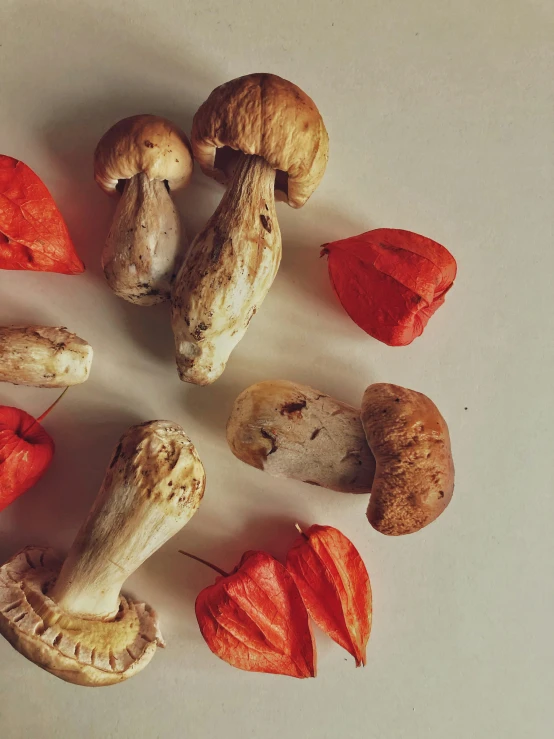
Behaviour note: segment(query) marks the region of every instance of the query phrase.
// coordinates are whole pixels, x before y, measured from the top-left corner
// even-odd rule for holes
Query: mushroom
[[[359,410],[310,387],[283,380],[261,382],[250,387],[240,394],[236,400],[227,427],[228,443],[235,456],[250,465],[275,476],[291,478],[345,493],[370,493],[375,471],[375,461],[366,442]]]
[[[384,534],[397,535],[415,532],[435,520],[446,508],[452,497],[454,485],[454,470],[447,424],[435,405],[428,397],[418,392],[395,385],[380,383],[368,387],[363,396],[361,414],[362,422],[368,443],[376,460],[376,472],[367,513],[368,520],[374,528]]]
[[[426,526],[439,516],[451,500],[454,486],[454,471],[447,425],[436,406],[423,394],[391,384],[379,383],[369,386],[364,394],[361,412],[312,388],[285,381],[265,381],[247,388],[236,399],[227,426],[227,440],[233,454],[242,461],[276,476],[293,478],[342,492],[371,493],[367,516],[372,526],[383,534],[396,535],[412,533]]]
[[[85,341],[63,327],[33,326],[12,326],[0,327],[0,382],[8,382],[19,385],[27,385],[46,388],[57,388],[70,386],[82,383],[88,379],[93,356],[92,347]]]
[[[171,286],[182,259],[182,236],[179,215],[169,193],[188,186],[192,174],[193,164],[189,141],[183,131],[167,119],[147,114],[132,116],[121,120],[106,132],[97,146],[94,157],[94,170],[96,183],[109,195],[121,194],[102,255],[102,264],[108,284],[116,295],[134,304],[149,306],[169,299]]]
[[[179,425],[166,421],[153,421],[130,428],[120,441],[113,455],[100,491],[64,562],[49,549],[27,546],[0,568],[0,632],[19,652],[39,666],[66,681],[85,686],[109,685],[129,678],[145,667],[158,647],[164,646],[155,611],[149,606],[119,593],[126,579],[153,553],[184,526],[197,510],[202,498],[205,482],[204,470],[192,443]]]
[[[281,257],[281,237],[275,209],[275,195],[295,208],[301,207],[315,190],[324,173],[328,157],[328,136],[320,114],[313,101],[294,84],[272,74],[251,74],[231,81],[215,89],[195,114],[191,136],[193,151],[204,173],[227,185],[227,189],[216,211],[189,248],[175,282],[172,297],[172,322],[175,338],[178,373],[183,381],[201,385],[211,384],[221,375],[232,351],[243,336],[252,318],[264,299],[276,275]]]

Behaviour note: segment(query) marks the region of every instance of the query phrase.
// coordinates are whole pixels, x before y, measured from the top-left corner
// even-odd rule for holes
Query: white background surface
[[[158,609],[168,644],[141,675],[119,686],[93,690],[67,685],[28,663],[5,642],[0,643],[0,732],[3,739],[145,737],[149,738],[456,739],[545,739],[552,735],[553,648],[553,419],[554,321],[552,306],[554,165],[553,47],[554,9],[549,0],[321,0],[251,1],[2,0],[0,11],[0,151],[25,161],[42,176],[59,203],[88,271],[82,277],[1,272],[0,322],[64,324],[88,340],[96,351],[90,382],[71,391],[45,424],[59,445],[55,461],[43,482],[0,515],[1,561],[26,543],[68,547],[95,495],[117,437],[133,422],[166,417],[184,424],[206,465],[208,484],[203,506],[191,523],[134,575],[128,587]],[[167,306],[144,310],[114,298],[102,279],[98,259],[115,205],[93,183],[90,158],[98,138],[118,118],[143,111],[167,115],[189,131],[194,111],[217,84],[252,71],[270,71],[295,81],[315,99],[328,125],[331,159],[320,189],[300,212],[278,205],[284,244],[284,261],[274,287],[217,384],[202,389],[180,384],[174,369]],[[417,535],[391,540],[372,530],[365,519],[366,497],[345,496],[292,481],[275,480],[236,461],[225,445],[224,426],[232,400],[248,384],[274,376],[305,382],[356,405],[370,381],[392,381],[424,392],[436,402],[450,425],[457,473],[454,501],[440,520]],[[240,672],[215,659],[201,639],[192,609],[197,592],[213,581],[210,571],[176,554],[181,546],[230,569],[246,548],[263,548],[280,557],[295,538],[295,520],[337,525],[357,544],[367,563],[374,591],[374,626],[365,670],[319,632],[319,677],[303,681]],[[389,348],[369,338],[351,322],[333,297],[318,246],[324,242],[382,226],[412,229],[445,244],[458,259],[459,280],[421,338],[408,348]],[[197,232],[219,201],[222,190],[196,170],[192,186],[177,199],[190,233]],[[56,391],[0,386],[0,401],[38,415],[55,397]]]

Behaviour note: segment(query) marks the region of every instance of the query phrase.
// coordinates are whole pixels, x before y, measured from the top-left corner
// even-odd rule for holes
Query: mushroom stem
[[[231,353],[243,336],[253,316],[263,301],[276,275],[281,257],[281,236],[276,214],[274,193],[275,171],[262,157],[240,154],[237,159],[232,178],[219,206],[203,230],[191,244],[175,282],[172,299],[172,324],[175,337],[177,366],[182,381],[202,385],[213,383],[222,373]]]
[[[90,372],[93,356],[92,347],[85,341],[63,327],[56,327],[32,325],[28,326],[10,326],[0,327],[0,382],[10,382],[15,384],[49,388],[61,388],[79,384],[87,380]]]
[[[146,500],[134,500],[129,490],[118,489],[115,495],[109,496],[102,490],[88,518],[74,542],[66,559],[56,582],[48,595],[66,612],[99,619],[109,619],[116,615],[119,607],[121,589],[125,581],[149,555],[145,552],[137,534],[147,542],[148,536],[155,533],[156,510]]]
[[[125,181],[122,194],[118,204],[102,255],[102,264],[108,284],[116,295],[134,304],[149,306],[169,299],[172,284],[182,259],[182,237],[179,215],[164,181],[149,178],[145,173],[139,173]]]
[[[244,390],[236,399],[227,425],[227,440],[233,454],[244,462],[278,477],[287,477],[346,493],[370,493],[375,473],[375,460],[367,443],[360,417],[360,410],[333,398],[311,387],[281,380],[260,382]]]
[[[56,581],[48,595],[67,613],[103,620],[113,618],[118,612],[122,587],[127,578],[152,554],[184,526],[197,509],[204,489],[204,472],[193,446],[181,429],[167,422],[154,422],[132,427],[116,449],[96,501],[73,544]]]

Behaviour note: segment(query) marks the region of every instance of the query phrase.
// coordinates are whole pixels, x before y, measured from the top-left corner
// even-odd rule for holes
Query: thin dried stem
[[[35,420],[40,423],[53,409],[60,401],[63,397],[69,388],[70,387],[66,387],[57,399]]]
[[[307,540],[309,540],[309,538],[304,532],[298,523],[295,523],[295,527],[302,536]]]
[[[33,427],[41,422],[53,409],[60,401],[69,388],[70,387],[66,387],[57,399],[37,418],[32,421],[29,426],[22,430],[19,434],[23,435],[27,434]]]
[[[182,550],[177,550],[182,554],[205,565],[209,567],[224,577],[228,577],[229,573],[216,566],[209,562],[197,556]]]

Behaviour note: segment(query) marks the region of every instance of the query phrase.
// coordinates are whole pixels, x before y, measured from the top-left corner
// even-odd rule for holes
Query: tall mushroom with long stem
[[[120,121],[106,132],[97,146],[94,157],[95,180],[104,191],[120,198],[102,255],[102,265],[109,285],[115,294],[132,303],[147,306],[169,299],[171,285],[182,261],[183,251],[183,236],[178,212],[169,193],[188,186],[192,174],[193,166],[190,144],[185,134],[172,122],[154,115],[136,115]]]
[[[164,647],[156,613],[148,606],[120,593],[126,579],[151,555],[186,524],[200,506],[205,484],[204,470],[192,443],[179,425],[165,421],[154,421],[130,428],[120,441],[113,455],[100,491],[64,562],[49,549],[33,546],[25,548],[0,568],[0,633],[22,654],[42,668],[67,681],[86,686],[101,686],[120,682],[134,675],[148,664],[158,646]]]
[[[212,383],[221,375],[232,351],[243,336],[250,321],[264,299],[276,275],[281,257],[281,237],[275,209],[275,196],[295,208],[301,207],[315,190],[324,174],[328,157],[328,136],[321,116],[314,102],[294,84],[272,74],[252,74],[231,81],[216,88],[195,114],[191,139],[195,157],[206,174],[227,185],[227,190],[214,214],[189,248],[174,285],[172,299],[172,322],[175,338],[177,367],[182,381],[203,385]]]

